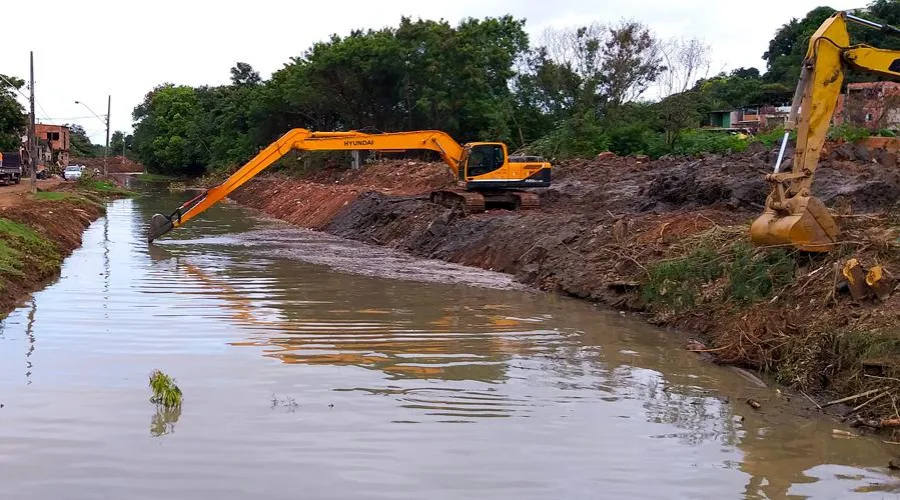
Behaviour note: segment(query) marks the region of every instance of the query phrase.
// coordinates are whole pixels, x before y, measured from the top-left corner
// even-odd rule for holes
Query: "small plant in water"
[[[159,370],[155,370],[150,374],[149,385],[153,392],[153,396],[151,398],[151,402],[168,409],[180,408],[182,401],[182,392],[176,384],[173,378]]]

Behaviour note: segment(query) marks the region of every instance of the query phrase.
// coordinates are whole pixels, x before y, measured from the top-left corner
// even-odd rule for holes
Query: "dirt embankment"
[[[900,171],[895,154],[844,145],[827,150],[814,182],[814,192],[830,207],[843,231],[840,249],[827,255],[808,255],[786,249],[755,249],[749,245],[749,223],[760,213],[768,190],[763,176],[771,170],[777,152],[758,148],[740,154],[687,159],[623,158],[605,154],[591,160],[569,161],[555,167],[554,186],[541,192],[543,208],[538,211],[510,212],[496,211],[469,217],[430,203],[424,193],[441,183],[404,184],[404,175],[397,175],[395,182],[380,182],[392,169],[382,166],[330,184],[272,178],[255,181],[234,198],[280,218],[349,238],[389,246],[415,254],[509,273],[537,287],[647,313],[654,323],[690,330],[702,340],[691,345],[716,361],[764,370],[780,382],[797,388],[848,394],[879,387],[879,399],[864,407],[863,416],[897,417],[894,401],[900,394],[900,333],[900,293],[853,297],[841,270],[852,256],[866,268],[881,263],[890,279],[900,275],[900,247],[897,228],[900,220],[891,213],[900,197]],[[415,171],[425,172],[443,166],[423,166]],[[372,184],[355,184],[364,177]]]
[[[47,281],[58,275],[63,259],[80,246],[84,229],[105,212],[103,202],[108,194],[75,185],[49,180],[39,182],[39,192],[33,195],[26,190],[0,188],[0,315],[4,316],[10,312],[24,296],[43,287]]]
[[[386,161],[373,164],[362,170],[330,169],[316,172],[303,179],[296,179],[281,175],[272,175],[258,178],[231,195],[232,199],[297,225],[320,230],[327,224],[346,206],[358,198],[361,193],[372,191],[399,196],[417,194],[452,184],[453,177],[449,169],[443,164],[426,163],[411,161]]]
[[[107,171],[110,173],[139,173],[144,171],[144,166],[141,164],[123,156],[109,156],[106,161],[107,165]],[[102,171],[104,166],[104,161],[102,157],[74,157],[70,159],[70,164],[77,165],[84,165],[92,169],[96,168]]]

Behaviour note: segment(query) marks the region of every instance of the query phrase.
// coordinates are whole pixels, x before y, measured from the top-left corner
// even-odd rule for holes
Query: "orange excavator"
[[[148,241],[152,242],[212,206],[291,151],[370,151],[399,152],[411,150],[430,150],[436,152],[453,172],[459,187],[430,192],[431,201],[451,208],[458,207],[466,213],[481,213],[489,206],[523,209],[539,208],[539,199],[536,193],[521,190],[525,188],[550,186],[552,166],[541,157],[509,156],[506,144],[496,142],[476,142],[460,145],[447,134],[440,131],[419,131],[373,134],[355,131],[343,132],[315,132],[304,129],[293,129],[263,150],[220,185],[206,191],[184,203],[169,215],[155,214],[151,219]]]
[[[826,20],[811,37],[792,105],[774,172],[765,177],[772,187],[762,215],[753,222],[750,232],[752,242],[759,246],[791,246],[808,252],[829,252],[837,245],[838,227],[824,204],[811,193],[812,182],[841,89],[845,71],[851,68],[894,77],[900,76],[900,51],[881,49],[861,44],[851,45],[847,25],[852,23],[896,35],[900,34],[900,29],[866,20],[845,12],[837,12]],[[795,129],[798,133],[791,172],[780,172],[790,132]]]

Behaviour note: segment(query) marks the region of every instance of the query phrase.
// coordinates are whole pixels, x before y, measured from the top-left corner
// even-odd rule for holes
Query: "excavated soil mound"
[[[360,170],[334,167],[311,173],[301,179],[321,184],[353,186],[359,188],[394,194],[416,194],[445,187],[454,183],[454,178],[451,170],[443,163],[436,163],[405,160],[387,160],[370,163]]]
[[[109,173],[137,173],[144,172],[144,166],[139,163],[121,156],[112,156],[107,159],[107,169]],[[85,157],[70,158],[70,164],[77,165],[84,165],[91,169],[95,168],[102,171],[104,163],[103,158]]]
[[[576,160],[565,162],[555,167],[554,185],[542,196],[546,206],[582,210],[608,210],[614,213],[659,212],[722,205],[739,210],[756,211],[762,208],[769,190],[764,175],[771,173],[778,151],[761,150],[757,147],[745,153],[726,155],[710,155],[694,159],[665,158],[653,161],[645,158],[619,157],[607,153],[590,160]],[[846,145],[826,155],[815,174],[813,192],[828,206],[840,205],[843,210],[870,211],[891,208],[900,198],[900,172],[897,168],[896,155],[881,151],[870,154]],[[791,168],[789,160],[782,169]]]
[[[445,164],[408,161],[377,161],[359,170],[329,168],[309,174],[301,180],[280,175],[273,175],[255,179],[232,194],[231,198],[243,204],[261,210],[270,215],[303,227],[319,229],[325,226],[347,205],[364,192],[373,191],[394,195],[407,195],[424,193],[454,184],[452,172]]]

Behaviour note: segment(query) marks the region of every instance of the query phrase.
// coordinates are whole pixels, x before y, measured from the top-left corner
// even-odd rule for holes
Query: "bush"
[[[718,153],[741,152],[745,150],[751,141],[734,134],[717,132],[701,131],[689,131],[680,136],[672,149],[672,153],[679,155],[695,155],[705,153]]]
[[[753,137],[752,142],[757,142],[761,143],[770,149],[776,146],[780,146],[784,136],[785,131],[783,127],[779,127],[767,132],[760,133]],[[789,137],[790,141],[796,141],[796,131],[791,131]]]
[[[768,297],[777,289],[790,283],[794,278],[795,267],[794,262],[782,249],[768,250],[763,250],[757,253],[748,243],[736,243],[732,248],[733,256],[728,266],[727,273],[729,280],[729,297],[740,304],[748,304]]]
[[[828,133],[827,138],[830,140],[843,140],[849,142],[856,142],[866,138],[871,135],[868,129],[851,123],[845,123],[831,128]]]
[[[889,138],[897,137],[897,135],[893,130],[887,129],[883,129],[878,131],[878,136],[883,137],[891,137]]]
[[[683,311],[695,307],[705,285],[721,278],[727,279],[727,286],[715,297],[709,296],[708,300],[726,300],[742,306],[767,298],[794,279],[795,263],[791,257],[782,250],[757,250],[746,243],[736,243],[717,252],[708,244],[704,244],[684,257],[656,263],[648,267],[648,281],[641,286],[641,297],[647,304],[665,307],[674,311]]]
[[[713,250],[706,248],[700,248],[683,258],[660,262],[648,267],[649,280],[641,288],[642,299],[649,304],[663,305],[677,311],[687,309],[694,306],[702,285],[719,277],[723,271],[721,260]]]
[[[526,150],[530,153],[555,159],[560,159],[576,157],[592,157],[601,152],[609,150],[609,139],[602,129],[593,113],[589,112],[582,116],[573,117],[561,123],[556,129],[536,141]]]
[[[653,154],[660,151],[663,143],[661,135],[652,131],[646,126],[639,124],[631,124],[612,128],[606,133],[609,140],[609,150],[619,155],[624,156],[635,154],[643,154],[653,156],[657,156]]]

